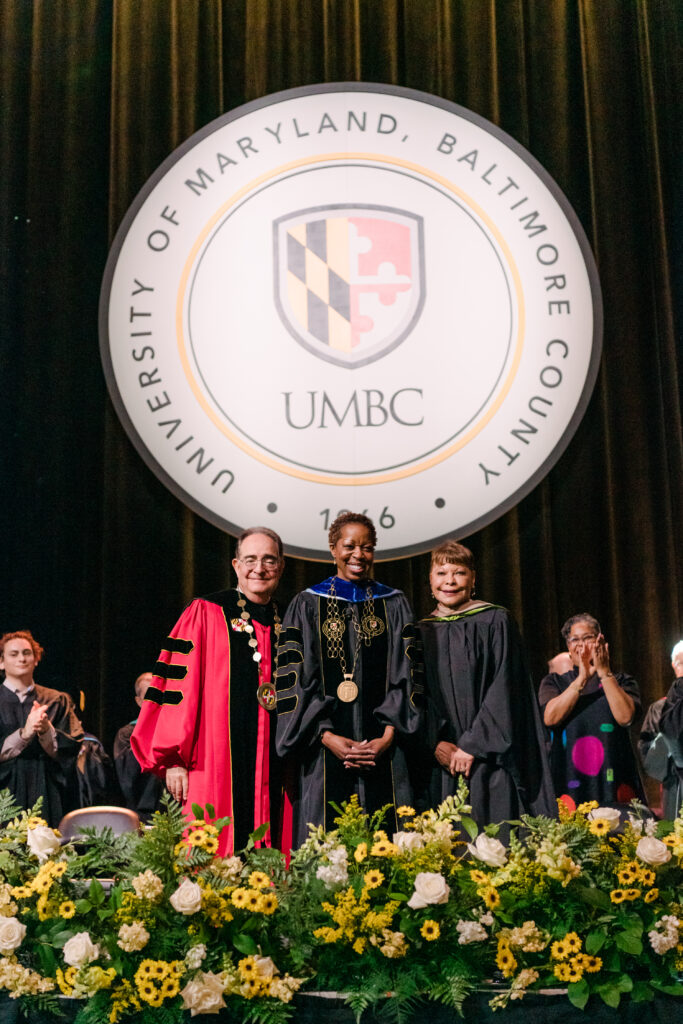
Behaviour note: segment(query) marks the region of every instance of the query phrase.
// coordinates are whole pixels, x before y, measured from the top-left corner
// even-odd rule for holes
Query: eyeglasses
[[[597,635],[595,633],[577,637],[572,637],[568,639],[568,647],[573,647],[586,642],[597,639]]]
[[[271,556],[266,556],[259,558],[252,556],[245,556],[247,557],[238,559],[248,571],[255,570],[259,564],[263,570],[270,572],[275,571],[278,567],[280,563],[279,557]]]

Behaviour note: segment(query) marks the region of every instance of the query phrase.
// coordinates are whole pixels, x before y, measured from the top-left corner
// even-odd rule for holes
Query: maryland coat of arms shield
[[[420,316],[425,300],[423,218],[403,210],[381,206],[337,205],[300,210],[273,221],[275,301],[280,317],[290,333],[303,346],[321,359],[349,368],[371,363],[399,345],[411,332]]]

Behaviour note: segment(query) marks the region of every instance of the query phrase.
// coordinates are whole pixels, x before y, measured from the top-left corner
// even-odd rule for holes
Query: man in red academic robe
[[[222,856],[245,846],[250,832],[270,821],[266,844],[290,849],[291,829],[286,823],[282,763],[275,754],[275,702],[274,675],[280,615],[271,599],[284,568],[282,541],[272,530],[258,527],[247,530],[239,537],[234,562],[238,587],[191,601],[172,630],[156,664],[131,741],[131,747],[143,770],[164,778],[171,795],[182,804],[187,815],[193,818],[192,804],[212,805],[216,817],[230,816],[232,823],[221,832],[219,852]]]

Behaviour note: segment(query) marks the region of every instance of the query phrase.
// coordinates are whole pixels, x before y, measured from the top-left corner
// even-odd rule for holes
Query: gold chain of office
[[[257,664],[259,684],[257,691],[257,702],[268,711],[274,710],[276,703],[276,689],[273,681],[276,677],[278,661],[278,647],[276,643],[274,662],[271,673],[271,681],[263,682],[262,656],[258,649],[258,644],[250,614],[246,606],[246,601],[243,596],[239,596],[236,604],[241,608],[240,618],[245,622],[245,632],[250,633],[249,646],[252,650],[252,660]],[[276,604],[273,604],[274,631],[277,640],[282,628]]]
[[[322,625],[322,629],[327,641],[327,654],[329,658],[339,660],[342,676],[342,680],[337,689],[337,695],[342,702],[352,703],[358,697],[358,687],[354,680],[354,676],[362,643],[369,648],[373,639],[381,635],[385,629],[384,623],[375,612],[372,585],[367,587],[359,622],[354,615],[350,620],[355,631],[355,640],[353,660],[350,673],[347,669],[343,638],[346,628],[346,622],[341,612],[334,579],[332,579],[329,590],[327,616]]]

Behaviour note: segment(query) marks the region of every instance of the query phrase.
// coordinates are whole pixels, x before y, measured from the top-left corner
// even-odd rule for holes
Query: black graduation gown
[[[114,742],[114,764],[117,778],[126,807],[136,812],[146,822],[160,805],[160,799],[165,787],[158,777],[150,773],[143,773],[137,760],[132,752],[130,739],[136,722],[132,722],[118,729]]]
[[[518,818],[520,814],[556,816],[556,806],[547,755],[547,741],[517,625],[504,607],[485,605],[446,618],[428,617],[417,624],[423,642],[428,743],[432,752],[440,740],[450,741],[475,757],[468,782],[472,815],[479,826]],[[458,780],[435,761],[430,788],[431,802],[435,805],[456,791]]]
[[[75,786],[75,762],[83,735],[83,728],[75,713],[73,704],[68,694],[34,684],[34,690],[23,702],[6,686],[0,684],[0,748],[8,736],[26,724],[34,700],[47,708],[48,718],[56,730],[57,742],[57,757],[52,759],[43,749],[36,735],[18,756],[0,762],[0,788],[8,788],[19,805],[26,809],[31,808],[39,797],[43,798],[42,815],[51,827],[56,827],[68,807],[67,792]]]
[[[569,716],[552,730],[551,765],[556,793],[570,806],[593,800],[601,806],[626,807],[634,797],[645,803],[644,794],[631,741],[629,728],[618,724],[613,715],[598,676],[594,675],[587,682]],[[550,700],[565,691],[578,674],[578,667],[564,674],[550,673],[542,681],[538,692],[542,710]],[[637,716],[640,711],[640,693],[636,679],[624,673],[614,673],[618,684],[634,700]]]
[[[405,749],[420,727],[420,686],[413,681],[409,656],[411,610],[402,592],[374,585],[377,592],[388,596],[374,598],[374,610],[386,629],[367,646],[361,641],[353,678],[360,692],[354,702],[344,703],[336,694],[343,675],[339,659],[328,657],[326,637],[320,632],[328,615],[329,599],[312,589],[295,596],[284,617],[278,657],[277,686],[277,750],[282,757],[291,753],[299,766],[299,784],[294,807],[294,846],[302,845],[308,835],[308,823],[331,829],[337,812],[328,805],[331,800],[338,804],[357,793],[361,805],[369,814],[388,804],[392,806],[410,803],[412,794]],[[359,741],[379,737],[387,724],[396,727],[396,739],[391,749],[371,771],[360,772],[345,768],[342,762],[323,746],[319,738],[325,730]],[[354,660],[356,633],[350,622],[352,615],[359,622],[364,610],[362,602],[339,600],[340,611],[347,624],[344,634],[346,666],[350,673]],[[386,824],[390,830],[396,829],[396,813],[391,813]]]

